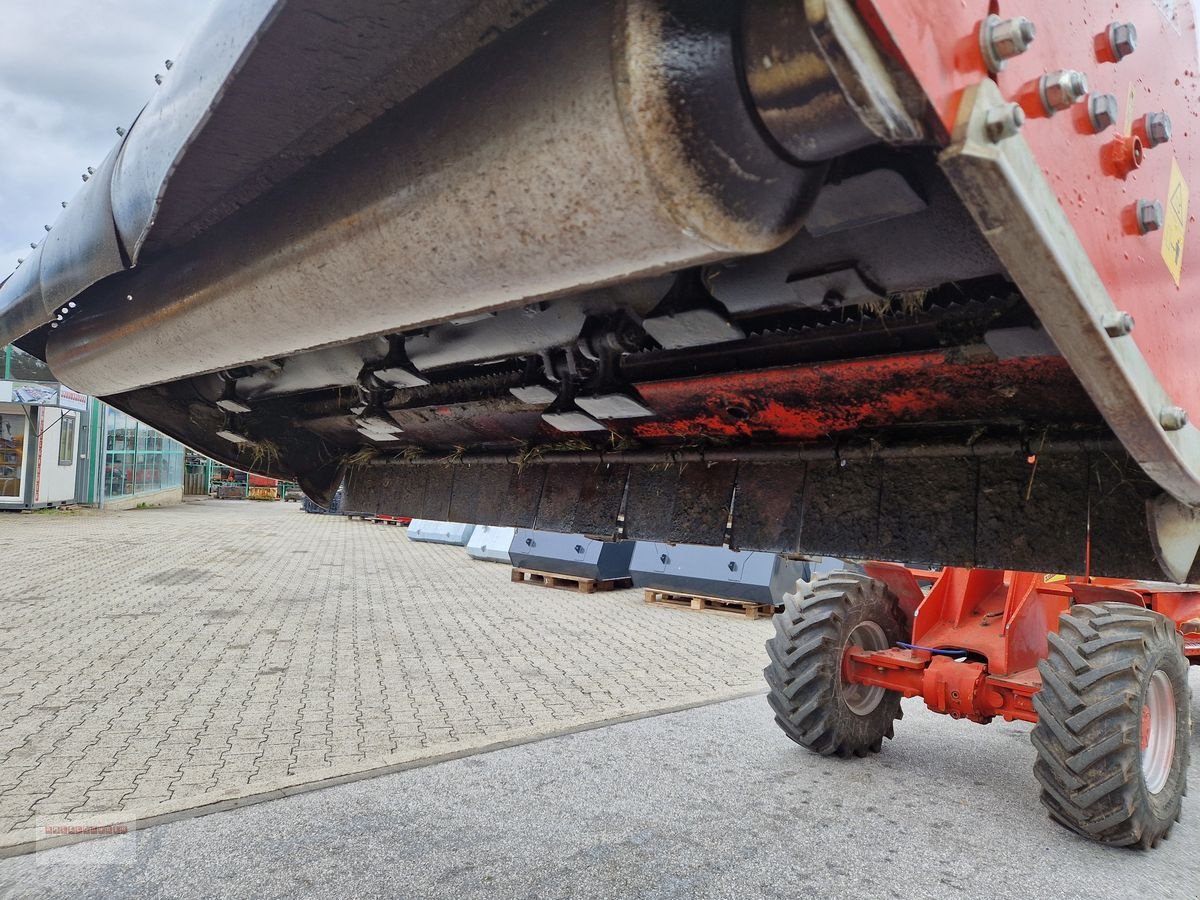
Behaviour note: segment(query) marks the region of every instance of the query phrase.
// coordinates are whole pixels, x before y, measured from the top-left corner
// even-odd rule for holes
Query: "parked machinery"
[[[635,546],[630,565],[630,573],[635,587],[659,589],[685,594],[780,605],[785,592],[793,589],[798,581],[808,581],[811,566],[807,561],[788,558],[778,554],[750,551],[736,551],[728,548],[680,544],[673,545],[638,541]]]
[[[423,519],[412,519],[408,526],[407,532],[409,539],[418,542],[440,543],[458,546],[466,546],[471,538],[475,525],[443,521],[434,521]]]
[[[1132,581],[962,568],[922,571],[887,563],[867,563],[864,574],[843,572],[826,575],[786,596],[783,611],[775,617],[776,634],[767,643],[770,662],[765,671],[777,723],[794,742],[823,755],[858,756],[880,751],[883,739],[892,737],[902,698],[921,696],[930,710],[985,724],[996,717],[1034,722],[1035,774],[1042,788],[1041,800],[1055,820],[1089,838],[1106,844],[1152,848],[1181,816],[1192,735],[1188,664],[1200,665],[1200,588]]]
[[[593,539],[581,534],[566,534],[519,528],[515,532],[509,553],[513,566],[520,569],[569,576],[603,582],[615,581],[630,577],[630,563],[636,544],[632,541],[605,541]]]
[[[1189,184],[1200,166],[1200,129],[1190,126],[1200,96],[1196,4],[1174,0],[222,0],[154,97],[0,291],[0,345],[16,339],[62,379],[211,456],[273,477],[296,477],[309,497],[324,504],[346,474],[348,509],[739,549],[1125,577],[1200,581],[1200,240],[1190,239]],[[1152,764],[1182,650],[1167,651],[1170,597],[1154,588],[1106,586],[1099,604],[1074,580],[1060,627],[1051,605],[1007,602],[992,619],[1049,654],[1039,684],[1083,722],[1101,707],[1083,695],[1124,679],[1111,715],[1132,695],[1148,722],[1087,743],[1042,782],[1058,793],[1056,816],[1105,841],[1145,844],[1166,831],[1145,809],[1171,810],[1180,755]],[[810,626],[835,645],[847,622],[873,622],[848,635],[885,670],[925,681],[980,665],[995,675],[967,709],[982,718],[1030,693],[1003,658],[952,643],[928,660],[888,669],[909,624],[878,585],[851,578],[792,602],[773,650],[778,666],[810,649],[787,641]],[[838,722],[883,719],[894,709],[889,686],[860,684]],[[947,610],[981,604],[980,591],[994,575],[944,575]],[[1097,820],[1089,780],[1110,759],[1124,800]],[[823,690],[837,691],[843,662],[862,679],[851,650],[822,669]],[[962,703],[966,679],[954,682],[943,704]]]

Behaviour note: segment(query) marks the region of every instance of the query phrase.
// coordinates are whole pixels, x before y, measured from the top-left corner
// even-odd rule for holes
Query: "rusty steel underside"
[[[659,540],[935,564],[1083,572],[1152,578],[1159,573],[1143,510],[1161,490],[1128,455],[966,207],[939,160],[948,137],[909,74],[847,2],[592,0],[380,3],[309,0],[228,0],[95,178],[112,191],[83,195],[76,216],[54,227],[72,240],[44,247],[0,288],[0,329],[49,362],[58,376],[228,464],[298,481],[319,502],[345,482],[347,510]],[[188,78],[219,86],[199,109],[188,108]]]

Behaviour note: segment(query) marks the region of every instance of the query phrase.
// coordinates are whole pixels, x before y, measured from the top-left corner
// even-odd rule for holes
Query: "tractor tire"
[[[860,574],[840,572],[821,577],[810,584],[799,582],[797,594],[785,594],[783,611],[774,616],[775,634],[766,644],[770,662],[764,672],[769,688],[768,699],[780,729],[795,742],[820,755],[846,758],[880,751],[884,737],[893,738],[893,722],[902,716],[900,693],[884,689],[844,683],[841,664],[847,646],[852,643],[872,649],[888,649],[902,638],[902,617],[897,600],[884,583]]]
[[[1034,772],[1042,788],[1041,799],[1053,819],[1081,835],[1102,844],[1150,849],[1166,836],[1180,816],[1189,761],[1191,701],[1182,639],[1169,619],[1154,612],[1124,603],[1077,605],[1060,617],[1060,632],[1049,634],[1049,654],[1039,665],[1043,688],[1032,699],[1039,718],[1031,737],[1038,754]]]

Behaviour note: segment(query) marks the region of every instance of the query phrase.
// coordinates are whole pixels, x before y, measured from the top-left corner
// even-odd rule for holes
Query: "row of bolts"
[[[991,14],[980,27],[980,50],[992,75],[1000,74],[1007,60],[1024,53],[1035,37],[1035,25],[1026,17],[1002,18]],[[1068,109],[1089,94],[1087,75],[1077,70],[1061,70],[1041,76],[1038,85],[1039,98],[1048,117]],[[1143,146],[1153,148],[1170,141],[1172,133],[1171,120],[1166,112],[1151,112],[1142,117],[1131,140],[1129,164],[1135,167],[1140,164]],[[1026,113],[1019,103],[1007,103],[989,110],[985,120],[985,129],[990,140],[997,143],[1016,134],[1025,123]],[[1097,46],[1106,49],[1111,60],[1117,63],[1137,50],[1137,32],[1134,24],[1113,22],[1097,40]],[[1088,97],[1088,118],[1094,133],[1100,134],[1116,123],[1119,111],[1118,99],[1112,94],[1095,94]],[[1134,209],[1137,228],[1142,235],[1161,229],[1164,223],[1164,209],[1158,200],[1138,199]],[[1134,317],[1126,311],[1112,311],[1101,316],[1101,326],[1110,338],[1127,337],[1134,329]],[[1189,415],[1182,407],[1170,405],[1159,410],[1159,422],[1164,431],[1179,431],[1188,424]]]

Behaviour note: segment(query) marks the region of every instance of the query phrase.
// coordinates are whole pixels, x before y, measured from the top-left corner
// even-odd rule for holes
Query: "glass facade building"
[[[102,409],[103,459],[102,486],[104,499],[129,498],[177,488],[182,489],[184,472],[184,449],[183,445],[129,416],[99,401],[93,401]]]
[[[185,449],[180,443],[99,400],[78,393],[55,381],[52,373],[43,362],[13,346],[0,348],[0,508],[31,508],[68,503],[122,506],[135,506],[139,498],[156,496],[152,502],[170,502],[174,491],[182,499],[185,467]]]

